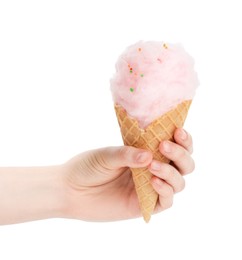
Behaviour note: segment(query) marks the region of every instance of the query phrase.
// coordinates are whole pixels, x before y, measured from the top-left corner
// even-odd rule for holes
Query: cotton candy
[[[175,107],[180,103],[184,101],[193,99],[197,88],[199,84],[197,74],[194,69],[194,60],[184,49],[181,44],[173,44],[161,42],[147,41],[148,42],[140,41],[135,44],[129,46],[119,58],[116,64],[116,72],[110,82],[113,99],[115,104],[123,107],[130,117],[134,118],[138,121],[140,128],[145,128],[153,121]]]

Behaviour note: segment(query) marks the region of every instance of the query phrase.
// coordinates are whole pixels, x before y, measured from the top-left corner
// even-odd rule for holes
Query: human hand
[[[66,196],[66,208],[65,217],[93,221],[112,221],[137,217],[141,215],[138,200],[129,168],[148,167],[153,176],[151,182],[154,188],[160,196],[156,208],[156,213],[171,207],[174,194],[184,189],[185,183],[183,175],[194,171],[194,162],[191,156],[193,146],[191,136],[182,129],[176,129],[174,136],[175,142],[164,141],[160,143],[160,152],[173,162],[171,164],[161,163],[152,159],[152,155],[150,152],[135,148],[126,146],[120,147],[111,147],[94,150],[83,153],[75,157],[63,165],[64,187]]]

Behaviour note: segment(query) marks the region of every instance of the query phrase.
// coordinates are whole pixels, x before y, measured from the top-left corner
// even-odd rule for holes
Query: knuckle
[[[176,193],[181,192],[183,189],[184,191],[185,185],[185,181],[182,177],[182,180],[179,185],[177,189],[176,188]]]
[[[163,201],[162,205],[164,209],[168,209],[172,207],[173,205],[173,198],[170,199],[165,201],[166,202]]]
[[[160,204],[162,208],[163,209],[167,209],[171,207],[172,207],[173,203],[173,199],[174,191],[172,187],[167,185],[166,187],[162,189],[162,192],[159,197]]]
[[[130,147],[126,146],[125,146],[121,147],[121,148],[119,152],[120,154],[120,156],[124,161],[127,157],[128,159],[131,155],[131,151]]]
[[[163,190],[164,195],[162,195],[166,198],[172,198],[173,196],[173,188],[169,185],[167,185],[166,189]]]
[[[189,146],[188,151],[190,154],[193,154],[193,146]]]
[[[177,171],[173,165],[172,167],[169,163],[169,165],[167,165],[167,168],[165,172],[164,173],[164,177],[166,181],[167,179],[169,183],[175,183],[177,179]]]
[[[184,179],[183,178],[182,186],[181,184],[180,191],[181,191],[185,189],[186,185],[186,183]]]
[[[162,167],[160,173],[160,177],[165,180],[170,179],[173,175],[173,166],[172,168],[169,164],[166,164],[162,165]]]
[[[173,205],[173,198],[168,204],[168,208],[171,208]]]
[[[192,154],[193,152],[193,140],[191,135],[189,133],[188,136],[187,146],[186,146],[189,153]]]
[[[175,165],[173,166],[169,165],[171,166],[170,169],[170,173],[171,177],[175,179],[176,178],[177,170],[175,167]]]
[[[187,156],[187,151],[184,149],[180,149],[179,154],[178,152],[178,157],[181,158],[183,158]]]
[[[195,162],[192,158],[191,167],[190,171],[193,172],[195,169]]]
[[[187,155],[187,151],[185,149],[181,148],[179,149],[177,149],[174,153],[174,157],[173,161],[177,161],[184,160],[184,159]]]
[[[192,173],[195,169],[195,163],[193,159],[191,157],[191,161],[187,170],[187,174],[188,174]]]
[[[188,136],[189,143],[192,147],[193,143],[193,139],[191,135],[189,133]]]

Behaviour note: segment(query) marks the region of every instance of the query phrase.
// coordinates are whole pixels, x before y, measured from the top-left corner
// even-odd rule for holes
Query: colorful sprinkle
[[[130,67],[130,73],[134,72],[133,71],[132,67],[131,69]]]
[[[138,48],[138,51],[141,52],[141,48]]]
[[[167,43],[166,45],[164,42],[163,47],[166,49],[168,49]]]
[[[130,92],[134,92],[134,89],[132,88],[130,88]]]
[[[145,74],[140,74],[141,77],[145,76],[143,75]]]

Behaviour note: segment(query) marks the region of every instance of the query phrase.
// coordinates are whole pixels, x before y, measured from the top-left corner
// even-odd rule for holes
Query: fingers
[[[173,203],[173,199],[174,193],[172,187],[164,181],[156,177],[152,177],[151,181],[152,185],[155,190],[159,195],[159,202],[157,205],[156,211],[157,209],[158,213],[159,211],[167,209],[171,207]]]
[[[193,143],[191,135],[184,130],[185,129],[179,128],[175,130],[174,136],[175,142],[183,147],[191,154],[192,154],[193,150]]]
[[[159,149],[162,154],[167,158],[171,160],[178,169],[180,173],[180,174],[184,175],[190,173],[194,170],[195,166],[195,164],[190,154],[190,153],[184,146],[188,145],[188,149],[191,149],[192,147],[189,140],[187,142],[184,140],[183,144],[179,144],[168,141],[164,141],[160,143]],[[182,142],[181,140],[178,141]]]
[[[172,166],[168,164],[159,162],[154,160],[150,165],[149,167],[149,171],[156,177],[161,179],[171,186],[174,193],[176,193],[182,191],[185,187],[185,181],[183,177],[178,171],[177,169]]]
[[[151,162],[153,157],[151,152],[129,146],[122,146],[120,147],[112,147],[104,148],[102,152],[102,156],[103,162],[105,162],[106,167],[110,169],[117,169],[125,167],[138,168],[148,166]]]
[[[189,173],[193,171],[195,166],[193,159],[191,158],[191,154],[193,150],[193,144],[191,136],[185,130],[181,129],[177,129],[174,135],[175,143],[168,141],[161,142],[159,148],[160,152],[173,162],[177,169],[169,164],[159,162],[154,160],[149,166],[149,169],[153,176],[151,180],[151,183],[153,187],[159,195],[159,201],[157,209],[159,211],[170,208],[173,203],[173,198],[174,194],[183,190],[185,186],[185,181],[182,175]]]
[[[158,212],[169,208],[172,207],[174,194],[183,190],[185,186],[185,181],[181,174],[172,166],[168,164],[159,162],[157,161],[152,161],[151,165],[149,167],[150,172],[154,175],[151,180],[151,183],[156,192],[159,194],[159,202],[156,209]]]

